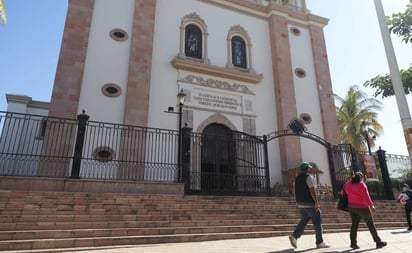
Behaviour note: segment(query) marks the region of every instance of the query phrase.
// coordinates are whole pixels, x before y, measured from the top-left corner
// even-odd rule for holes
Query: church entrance
[[[234,142],[231,136],[231,130],[223,125],[214,123],[207,126],[204,130],[202,134],[201,163],[201,187],[202,191],[212,192],[217,191],[222,192],[233,191],[236,187],[236,174],[234,158]]]
[[[185,184],[185,192],[189,194],[207,194],[220,195],[224,194],[235,195],[267,195],[270,190],[266,142],[260,137],[237,131],[232,130],[223,124],[215,123],[211,123],[205,127],[201,133],[192,133],[184,134],[183,147],[183,176]]]

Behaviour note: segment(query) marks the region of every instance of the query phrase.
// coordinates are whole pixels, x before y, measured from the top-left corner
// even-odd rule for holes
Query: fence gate
[[[345,144],[333,145],[331,144],[321,137],[306,131],[307,130],[300,120],[295,118],[291,120],[289,124],[287,129],[276,131],[271,133],[266,136],[266,140],[267,142],[280,137],[292,136],[296,136],[305,138],[310,139],[320,144],[326,148],[328,153],[328,158],[334,197],[337,197],[337,193],[339,192],[346,181],[350,176],[352,172],[357,168],[356,157],[354,150],[350,144]]]
[[[191,133],[183,137],[183,172],[186,184],[186,192],[194,194],[249,194],[253,195],[266,194],[270,192],[269,183],[269,173],[267,164],[266,145],[262,137],[253,136],[242,132],[232,131],[223,125],[217,124],[211,124],[204,129],[203,133]]]
[[[238,191],[244,192],[263,193],[269,194],[270,192],[269,171],[267,147],[267,142],[265,138],[247,134],[242,132],[232,131],[232,138],[234,145],[235,155],[234,159],[237,170]]]
[[[355,171],[357,167],[356,156],[355,152],[351,144],[341,144],[337,145],[330,145],[328,149],[329,163],[334,196],[337,197],[337,194],[342,188],[345,183],[351,175],[353,171]]]

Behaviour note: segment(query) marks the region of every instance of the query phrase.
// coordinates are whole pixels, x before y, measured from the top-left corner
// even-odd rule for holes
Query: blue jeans
[[[321,212],[317,211],[313,208],[299,208],[300,216],[301,214],[301,219],[297,225],[293,233],[292,234],[295,238],[299,238],[303,233],[306,226],[310,219],[311,220],[312,220],[316,235],[316,244],[319,244],[323,242],[323,238],[322,236],[323,230],[322,225]]]

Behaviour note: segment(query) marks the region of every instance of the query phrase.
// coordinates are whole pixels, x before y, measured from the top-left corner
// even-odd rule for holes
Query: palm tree
[[[7,20],[6,12],[5,7],[3,0],[0,0],[0,17],[3,24],[6,24]]]
[[[369,98],[366,93],[361,91],[358,86],[351,86],[346,94],[345,99],[335,94],[335,102],[337,103],[336,110],[339,128],[339,132],[341,140],[344,143],[351,144],[357,151],[368,151],[368,141],[371,148],[375,146],[375,136],[379,136],[383,132],[382,127],[377,120],[377,111],[381,110],[382,103],[374,98]]]

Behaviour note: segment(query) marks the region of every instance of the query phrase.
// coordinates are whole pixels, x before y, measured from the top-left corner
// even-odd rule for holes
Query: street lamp
[[[364,128],[363,135],[364,133],[364,138],[365,138],[368,150],[368,154],[371,155],[372,155],[371,151],[370,142],[368,131],[365,129],[366,125],[365,121],[363,121],[362,124],[362,128]],[[372,139],[375,140],[376,138],[376,136],[372,136]]]
[[[178,112],[174,112],[174,108],[169,106],[168,111],[164,111],[167,113],[172,113],[177,114],[179,115],[178,126],[178,155],[177,153],[178,159],[178,179],[180,183],[182,180],[182,108],[185,102],[186,94],[186,92],[185,94],[182,88],[179,93],[177,95],[177,100],[179,108]]]
[[[186,92],[185,94],[182,88],[179,93],[177,95],[178,102],[180,107],[184,105],[185,100],[186,96]]]
[[[179,130],[178,137],[179,141],[178,146],[178,158],[179,176],[179,182],[183,181],[182,180],[182,108],[184,104],[186,96],[186,92],[185,94],[182,88],[178,94],[177,93],[177,97],[179,108]]]
[[[372,154],[371,151],[369,137],[368,133],[365,129],[364,134],[364,136],[366,140],[368,150],[368,154],[370,155]]]

